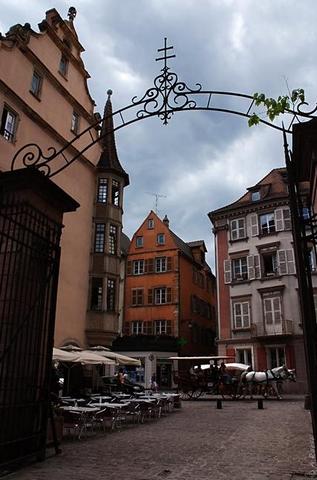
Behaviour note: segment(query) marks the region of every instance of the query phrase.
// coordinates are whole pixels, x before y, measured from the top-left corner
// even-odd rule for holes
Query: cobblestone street
[[[229,401],[223,403],[223,409],[217,410],[215,401],[183,402],[183,408],[157,421],[148,422],[143,425],[126,427],[120,431],[96,436],[87,440],[67,442],[63,446],[63,454],[57,457],[53,456],[44,462],[35,464],[7,477],[13,480],[57,480],[61,479],[74,480],[149,480],[156,479],[179,480],[262,480],[266,479],[277,480],[305,478],[305,474],[316,474],[311,431],[310,413],[303,408],[303,400],[268,401],[262,410],[257,409],[257,402]]]

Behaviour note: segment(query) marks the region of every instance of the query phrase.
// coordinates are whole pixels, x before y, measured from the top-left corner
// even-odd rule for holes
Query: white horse
[[[278,390],[278,384],[285,380],[296,381],[295,373],[295,369],[289,369],[284,365],[279,367],[278,367],[264,371],[246,371],[241,374],[239,386],[239,392],[241,392],[246,386],[250,393],[250,398],[253,399],[253,393],[252,391],[254,386],[260,387],[264,387],[264,396],[267,397],[269,389],[271,388],[279,400],[282,398]]]

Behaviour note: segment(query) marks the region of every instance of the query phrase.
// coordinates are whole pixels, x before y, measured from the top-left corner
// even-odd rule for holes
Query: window
[[[282,318],[281,297],[277,295],[270,297],[263,297],[263,305],[265,325],[265,329],[267,334],[278,334],[282,333]]]
[[[94,277],[93,279],[92,277],[91,290],[91,299],[90,306],[91,310],[102,310],[103,292],[103,279]]]
[[[260,193],[259,191],[255,191],[251,193],[251,199],[253,202],[261,200],[260,199]]]
[[[72,115],[71,126],[71,131],[76,134],[78,134],[79,130],[79,121],[80,117],[79,114],[74,111],[73,111]]]
[[[143,305],[144,303],[144,290],[142,289],[132,289],[132,305]]]
[[[120,204],[120,185],[118,181],[114,180],[112,180],[112,204],[116,206],[119,206]]]
[[[165,234],[161,233],[160,232],[157,236],[157,244],[160,245],[164,245],[165,243]]]
[[[95,229],[95,252],[98,253],[102,253],[104,252],[105,236],[105,224],[101,223],[97,223]]]
[[[252,349],[248,348],[240,348],[236,349],[236,359],[238,363],[240,363],[252,366]]]
[[[141,260],[137,260],[133,261],[133,275],[140,275],[144,273],[144,261],[143,259]]]
[[[1,121],[0,133],[4,138],[10,142],[13,142],[15,138],[17,123],[17,115],[10,109],[6,106],[4,106]]]
[[[66,76],[68,71],[68,66],[69,62],[66,56],[62,54],[60,61],[59,68],[59,72],[64,76]]]
[[[154,220],[152,219],[148,219],[148,229],[153,229],[154,227]]]
[[[154,334],[156,335],[167,334],[167,321],[165,320],[156,320],[154,323]]]
[[[105,178],[99,178],[98,181],[97,201],[97,202],[102,203],[107,203],[107,196],[108,184],[108,180]]]
[[[109,228],[109,253],[113,255],[116,255],[117,253],[117,226],[111,224]]]
[[[263,253],[262,253],[261,257],[262,261],[262,268],[263,276],[266,277],[274,276],[278,274],[277,253],[276,251],[267,252]]]
[[[115,291],[115,286],[116,288],[115,280],[113,279],[108,279],[107,284],[107,310],[110,311],[114,311],[115,309],[115,296],[116,298]]]
[[[136,247],[143,247],[143,236],[137,236],[136,239]]]
[[[243,218],[239,218],[241,219],[236,219],[231,221],[231,240],[237,240],[241,238],[245,238],[246,236],[245,223],[245,219]]]
[[[30,91],[37,97],[39,97],[41,92],[42,82],[42,76],[38,73],[35,71],[34,70],[33,74]]]
[[[260,233],[263,235],[274,233],[276,229],[275,228],[275,218],[274,213],[268,213],[266,214],[260,215],[259,219],[260,221]]]
[[[163,304],[171,302],[171,290],[170,288],[162,287],[160,288],[155,288],[154,291],[154,303],[157,304]]]
[[[133,321],[131,324],[131,334],[134,335],[139,335],[144,333],[144,322],[140,321]]]
[[[285,365],[285,352],[284,347],[271,347],[267,349],[268,364],[269,368],[275,368],[280,366]]]
[[[234,329],[249,328],[250,326],[250,308],[249,303],[250,302],[247,301],[243,302],[235,302],[233,305],[233,325]]]
[[[160,273],[168,271],[167,270],[167,266],[166,257],[158,257],[156,258],[155,259],[155,269],[156,273]]]
[[[310,247],[308,251],[308,262],[310,269],[311,272],[316,272],[316,258],[315,249],[314,247]]]
[[[241,257],[243,258],[233,259],[232,262],[232,269],[233,281],[238,281],[245,280],[248,278],[247,257]]]

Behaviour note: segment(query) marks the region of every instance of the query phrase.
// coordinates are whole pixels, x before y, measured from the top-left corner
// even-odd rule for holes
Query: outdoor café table
[[[129,405],[129,402],[117,403],[111,402],[113,403],[108,402],[104,402],[102,403],[93,403],[89,404],[93,407],[94,406],[98,406],[97,410],[100,410],[100,408],[104,408],[107,407],[115,409],[115,408],[119,408],[119,409]]]
[[[62,410],[80,413],[92,413],[96,412],[100,410],[100,408],[98,408],[94,405],[95,406],[87,406],[83,407],[77,406],[61,406],[60,409]]]

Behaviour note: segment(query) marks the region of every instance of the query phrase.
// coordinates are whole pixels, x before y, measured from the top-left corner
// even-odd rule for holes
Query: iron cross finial
[[[164,47],[157,50],[159,52],[164,52],[164,53],[163,57],[160,57],[155,59],[156,61],[160,61],[164,60],[164,69],[168,68],[167,65],[167,59],[176,57],[176,55],[175,54],[171,55],[168,55],[168,50],[171,50],[175,47],[171,46],[167,47],[167,37],[165,37],[164,40]]]

